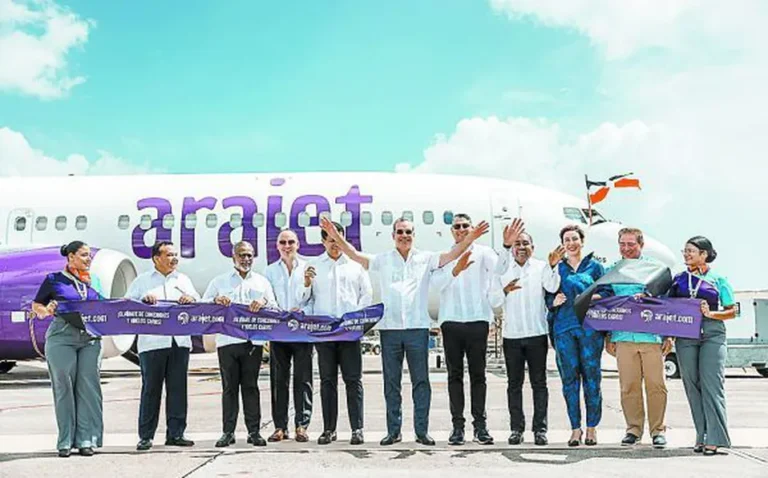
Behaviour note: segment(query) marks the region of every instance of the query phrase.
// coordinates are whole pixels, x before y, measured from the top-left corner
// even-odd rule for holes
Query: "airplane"
[[[594,251],[597,258],[608,264],[618,259],[617,234],[622,225],[591,209],[583,198],[519,182],[484,177],[376,172],[318,172],[314,173],[39,177],[0,178],[0,217],[8,219],[0,225],[0,374],[10,371],[17,361],[43,358],[46,325],[52,320],[30,320],[31,301],[46,274],[63,269],[65,262],[58,247],[75,239],[87,242],[95,252],[90,274],[98,277],[108,297],[121,298],[136,275],[152,267],[150,248],[157,240],[172,240],[180,250],[180,269],[191,278],[198,291],[204,291],[210,279],[231,267],[232,244],[242,239],[253,243],[256,253],[254,269],[262,273],[267,264],[280,259],[275,244],[278,233],[287,226],[297,232],[302,257],[312,257],[323,253],[318,224],[320,215],[328,214],[346,228],[346,236],[357,249],[370,254],[392,249],[393,221],[401,216],[411,219],[415,227],[415,248],[444,252],[452,246],[450,226],[454,213],[468,213],[474,222],[489,221],[491,231],[478,241],[501,251],[503,227],[516,217],[522,218],[533,238],[537,255],[543,257],[559,243],[558,231],[566,224],[580,224],[587,232],[585,252]],[[103,358],[121,355],[136,362],[132,349],[135,335],[103,338]],[[676,262],[669,248],[646,234],[644,253],[672,267]],[[214,340],[195,338],[194,352],[215,351]],[[437,317],[438,293],[430,293],[430,315]]]

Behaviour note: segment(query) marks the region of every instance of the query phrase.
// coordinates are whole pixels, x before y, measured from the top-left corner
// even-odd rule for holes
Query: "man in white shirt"
[[[532,237],[524,231],[524,223],[516,218],[504,231],[504,250],[500,254],[496,272],[499,278],[498,287],[503,287],[504,298],[504,309],[503,346],[508,380],[507,395],[511,434],[507,443],[514,445],[522,444],[525,427],[525,419],[522,404],[522,391],[526,362],[533,393],[534,413],[532,427],[535,445],[546,445],[548,397],[546,366],[548,350],[548,333],[547,310],[545,303],[545,292],[556,293],[560,286],[560,277],[557,271],[557,265],[564,255],[563,247],[559,246],[549,254],[547,262],[533,258],[534,246]]]
[[[465,424],[464,411],[464,357],[466,356],[470,381],[471,411],[473,419],[474,441],[480,444],[493,444],[493,439],[488,430],[486,416],[486,359],[489,325],[493,318],[493,308],[502,306],[503,296],[499,288],[495,286],[494,275],[497,262],[497,254],[492,248],[478,244],[472,244],[464,255],[471,254],[462,264],[462,257],[435,272],[432,278],[434,284],[440,291],[440,303],[438,319],[442,334],[448,378],[449,405],[452,418],[453,430],[447,442],[451,445],[463,445]],[[459,244],[474,229],[469,215],[461,213],[453,216],[451,231],[455,244]]]
[[[372,301],[372,287],[368,274],[360,265],[341,253],[340,246],[321,229],[321,239],[326,251],[307,267],[303,298],[305,302],[312,302],[313,314],[339,317],[348,312],[359,310],[370,305]],[[323,414],[324,430],[318,440],[318,444],[323,445],[329,444],[337,438],[336,430],[338,415],[338,371],[340,367],[346,390],[347,406],[352,434],[349,444],[356,445],[364,443],[363,424],[362,351],[360,341],[316,342],[321,385],[321,399]],[[340,235],[344,236],[344,229],[340,224],[333,222],[334,227]]]
[[[187,375],[190,350],[192,346],[191,336],[169,336],[139,335],[137,344],[141,369],[142,381],[139,416],[139,442],[136,450],[147,450],[151,448],[158,423],[162,392],[164,382],[166,390],[166,415],[167,427],[165,444],[175,446],[193,446],[194,442],[184,438],[187,414]],[[178,253],[173,243],[169,241],[162,241],[155,244],[152,248],[153,269],[139,275],[130,286],[124,297],[152,304],[162,301],[175,301],[181,304],[187,304],[197,301],[200,297],[189,278],[185,275],[177,271],[178,261]]]
[[[338,244],[344,254],[367,270],[377,272],[379,276],[380,295],[385,307],[384,316],[377,325],[381,340],[384,389],[387,412],[387,434],[379,444],[387,446],[401,441],[402,411],[401,385],[403,358],[407,358],[414,405],[414,426],[417,444],[434,445],[434,441],[428,434],[431,389],[429,381],[428,356],[429,331],[431,319],[428,313],[428,299],[430,276],[434,270],[458,258],[478,238],[488,230],[488,223],[482,222],[459,244],[450,251],[440,254],[413,249],[414,226],[410,220],[401,217],[394,222],[392,236],[395,246],[393,250],[370,257],[360,253],[337,232],[331,221],[323,216],[320,227]]]
[[[260,434],[261,420],[260,396],[258,381],[262,358],[264,341],[254,341],[218,334],[216,338],[217,351],[222,382],[222,419],[223,435],[216,443],[215,447],[226,447],[235,443],[235,431],[239,408],[238,391],[242,396],[243,407],[248,437],[247,442],[255,446],[266,446],[266,442]],[[271,285],[265,277],[251,270],[255,254],[253,246],[249,242],[241,241],[234,246],[233,253],[234,269],[218,276],[212,280],[203,296],[203,301],[228,306],[233,303],[247,305],[250,311],[254,313],[267,306],[276,308],[277,304]]]
[[[306,431],[311,421],[313,392],[312,387],[312,343],[270,341],[270,372],[272,408],[272,414],[275,431],[267,440],[271,442],[278,442],[289,438],[288,425],[288,411],[289,387],[291,372],[291,360],[293,360],[293,399],[295,415],[294,422],[297,442],[307,442],[309,438]],[[283,230],[278,236],[276,245],[281,259],[267,266],[265,274],[272,286],[277,300],[278,307],[287,311],[304,309],[305,305],[301,301],[306,262],[298,256],[299,244],[297,235],[292,230]]]

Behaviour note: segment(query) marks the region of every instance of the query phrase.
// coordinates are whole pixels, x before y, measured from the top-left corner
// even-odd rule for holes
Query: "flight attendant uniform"
[[[102,346],[100,338],[90,336],[85,330],[79,329],[66,320],[69,314],[56,314],[46,333],[45,354],[54,396],[54,406],[58,429],[57,450],[65,450],[101,447],[103,436],[103,414],[102,393],[100,385],[100,370]],[[67,272],[58,272],[47,275],[35,297],[34,302],[47,306],[53,299],[57,302],[91,300],[100,300],[104,299],[90,284],[83,282]]]

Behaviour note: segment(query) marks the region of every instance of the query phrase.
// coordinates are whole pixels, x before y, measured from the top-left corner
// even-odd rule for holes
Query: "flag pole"
[[[587,192],[586,194],[587,198],[588,205],[589,219],[589,225],[591,228],[592,224],[592,216],[593,218],[592,209],[592,205],[589,190],[589,182],[587,174],[585,174],[585,181]]]

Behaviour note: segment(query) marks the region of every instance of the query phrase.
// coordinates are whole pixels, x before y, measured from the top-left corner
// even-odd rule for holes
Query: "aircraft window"
[[[149,230],[151,227],[152,221],[152,217],[149,215],[145,214],[140,217],[139,227],[143,230]]]
[[[287,219],[286,214],[282,212],[278,212],[275,216],[275,225],[276,227],[281,229],[287,226]]]
[[[351,225],[352,223],[352,216],[351,212],[347,211],[345,211],[341,213],[340,217],[340,221],[339,221],[342,226],[347,227]]]
[[[433,224],[434,222],[434,213],[431,211],[424,211],[422,217],[424,224],[429,225]]]
[[[579,208],[565,207],[563,210],[564,216],[568,219],[573,221],[580,222],[586,224],[587,222],[581,212]]]
[[[216,214],[214,213],[208,213],[206,217],[206,226],[209,228],[213,228],[217,226],[218,222],[218,218]]]
[[[197,216],[195,213],[191,213],[186,215],[185,220],[185,228],[190,229],[195,229],[197,224]]]
[[[265,222],[263,213],[258,213],[254,215],[253,220],[253,226],[257,228],[262,227],[263,227]]]
[[[81,231],[86,229],[87,225],[87,217],[83,215],[81,215],[76,217],[76,221],[75,225],[76,229]]]
[[[56,230],[61,231],[65,230],[67,225],[67,218],[64,216],[58,216],[55,222],[55,226]]]
[[[599,212],[593,208],[591,212],[592,214],[592,224],[594,225],[609,221]],[[589,209],[582,209],[584,216],[588,219],[590,215]]]
[[[15,227],[16,231],[24,231],[26,228],[27,221],[25,217],[17,217],[15,221]]]
[[[412,211],[404,211],[402,214],[402,218],[403,218],[408,221],[413,223],[414,215]]]
[[[238,213],[233,213],[230,218],[230,226],[233,228],[237,228],[242,227],[242,214]]]
[[[36,229],[39,231],[44,231],[47,227],[47,221],[48,223],[47,217],[43,216],[41,216],[36,218]]]
[[[452,211],[445,210],[443,214],[443,220],[444,224],[449,225],[451,225],[453,221],[453,217],[454,215]]]
[[[373,221],[372,215],[369,211],[365,211],[361,213],[361,221],[362,225],[366,226],[370,226],[371,225]]]
[[[309,214],[305,212],[301,212],[298,216],[298,225],[301,227],[308,227],[310,223],[310,218]]]
[[[382,213],[381,220],[383,225],[391,225],[393,221],[393,216],[392,212],[388,211],[383,211]]]
[[[163,217],[162,226],[163,228],[168,229],[173,229],[175,221],[175,218],[173,214],[167,214]]]
[[[118,228],[122,230],[124,230],[128,228],[129,227],[130,219],[128,215],[120,215],[118,218]]]

